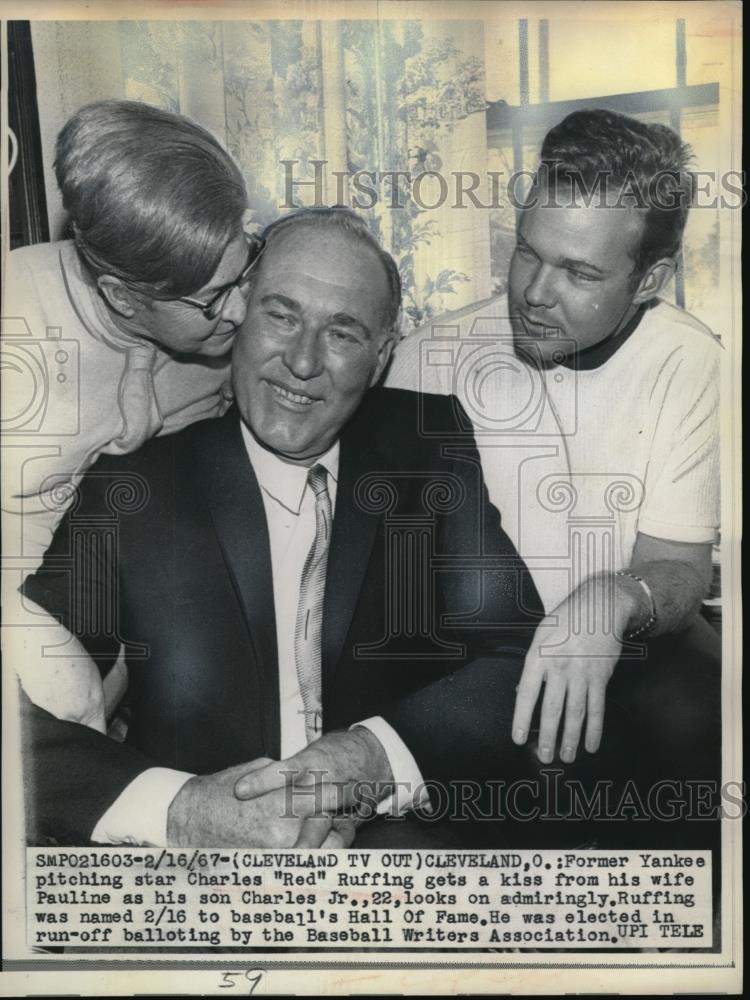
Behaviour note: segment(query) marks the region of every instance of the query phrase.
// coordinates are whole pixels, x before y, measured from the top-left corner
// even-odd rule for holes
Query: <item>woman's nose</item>
[[[243,323],[247,312],[248,300],[242,293],[239,288],[236,287],[231,290],[221,311],[221,318],[225,321],[233,324],[238,327]]]

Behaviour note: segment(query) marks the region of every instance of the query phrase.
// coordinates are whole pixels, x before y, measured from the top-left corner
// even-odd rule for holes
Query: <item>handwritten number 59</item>
[[[220,984],[220,988],[233,988],[237,986],[238,982],[238,977],[243,977],[250,985],[248,996],[253,994],[263,977],[264,973],[256,970],[252,971],[249,970],[244,972],[223,972]]]

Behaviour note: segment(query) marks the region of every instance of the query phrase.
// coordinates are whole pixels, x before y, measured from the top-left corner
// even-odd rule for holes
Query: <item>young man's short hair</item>
[[[617,203],[617,196],[622,194],[624,204],[632,204],[644,210],[643,227],[640,242],[635,254],[636,273],[640,275],[660,259],[673,257],[678,253],[692,198],[693,178],[688,168],[692,151],[671,128],[658,124],[647,124],[629,116],[605,110],[574,111],[547,133],[542,146],[540,167],[552,187],[565,181],[590,196],[597,191],[607,193],[607,203]]]

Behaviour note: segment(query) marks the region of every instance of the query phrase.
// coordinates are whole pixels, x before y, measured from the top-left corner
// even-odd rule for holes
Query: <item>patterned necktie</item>
[[[321,632],[327,561],[332,523],[331,501],[327,486],[327,470],[321,465],[315,465],[308,474],[308,484],[315,494],[316,531],[315,538],[303,567],[295,631],[295,657],[297,672],[305,713],[305,729],[308,743],[318,739],[322,732],[321,696]]]

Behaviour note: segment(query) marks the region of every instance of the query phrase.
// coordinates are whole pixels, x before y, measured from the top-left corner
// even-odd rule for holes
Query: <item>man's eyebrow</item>
[[[263,296],[260,301],[262,305],[267,305],[275,303],[279,304],[290,310],[298,312],[300,311],[300,305],[297,301],[279,293],[270,293]]]
[[[363,322],[345,313],[337,313],[328,317],[328,322],[341,326],[360,329],[369,339],[372,335],[370,328]]]
[[[559,263],[561,267],[578,269],[583,268],[591,270],[602,276],[609,274],[609,272],[596,266],[590,262],[583,259],[567,258],[562,258]]]
[[[359,329],[368,338],[372,337],[371,331],[366,324],[347,313],[339,312],[328,316],[325,322],[341,326]],[[278,304],[296,313],[301,313],[301,307],[299,302],[280,293],[269,293],[261,298],[260,303],[265,306],[274,304]]]
[[[539,259],[539,255],[534,247],[518,232],[516,237],[516,241],[517,245],[521,245],[526,249],[530,251]]]
[[[607,276],[610,272],[595,265],[585,259],[569,258],[559,258],[556,263],[556,266],[571,269],[581,269],[583,268],[591,270],[602,276]],[[536,255],[539,256],[533,246],[519,233],[517,235],[517,242],[530,250]]]

